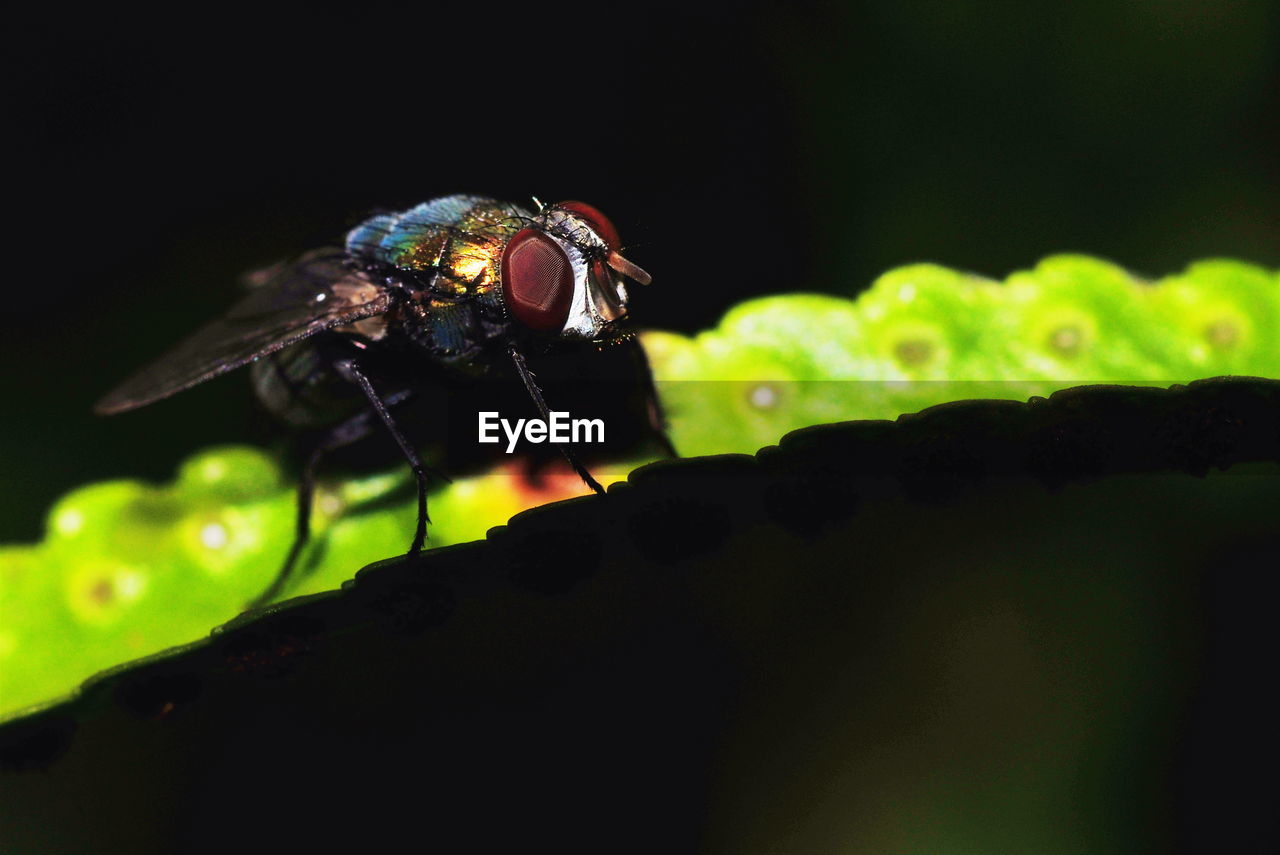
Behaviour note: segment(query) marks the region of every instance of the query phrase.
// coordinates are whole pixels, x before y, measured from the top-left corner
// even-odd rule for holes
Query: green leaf
[[[1195,263],[1185,272],[1154,283],[1139,279],[1113,264],[1086,256],[1059,255],[999,282],[929,264],[910,265],[886,273],[854,301],[816,295],[789,295],[751,300],[732,309],[717,328],[691,337],[647,332],[645,338],[677,448],[685,455],[756,451],[789,431],[812,424],[857,418],[891,418],[951,400],[981,398],[1023,400],[1068,386],[1092,383],[1169,384],[1225,374],[1280,377],[1280,275],[1237,261],[1217,260]]]
[[[1140,280],[1115,265],[1084,256],[1062,254],[999,282],[925,263],[888,271],[855,300],[801,293],[750,300],[731,309],[716,328],[692,337],[656,332],[643,334],[675,443],[683,455],[755,451],[798,427],[841,420],[891,418],[951,400],[970,398],[1024,399],[1083,382],[1170,384],[1226,373],[1280,377],[1280,274],[1241,262],[1209,259],[1155,283]],[[51,509],[43,542],[0,549],[0,713],[52,698],[103,668],[193,640],[228,619],[264,589],[292,543],[295,491],[275,458],[256,448],[224,447],[200,451],[184,463],[170,485],[117,481],[88,485],[68,494]],[[288,596],[337,588],[359,568],[408,547],[416,514],[404,472],[398,471],[322,486],[316,497],[313,543],[304,560],[305,574]],[[432,494],[432,547],[472,540],[526,508],[587,492],[572,473],[558,472],[533,485],[517,467],[507,467],[454,483]],[[633,461],[597,475],[604,482],[624,478]]]

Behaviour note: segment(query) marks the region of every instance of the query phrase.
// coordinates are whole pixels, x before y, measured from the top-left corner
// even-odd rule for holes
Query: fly
[[[94,409],[105,416],[137,409],[250,363],[255,395],[270,413],[292,426],[325,429],[300,473],[295,539],[276,580],[253,604],[271,601],[285,585],[307,541],[316,470],[325,455],[368,435],[380,423],[392,437],[415,474],[419,515],[409,554],[420,552],[426,539],[428,470],[392,414],[423,383],[515,373],[544,420],[552,416],[525,357],[564,342],[612,343],[626,338],[627,281],[649,285],[650,275],[621,255],[619,234],[609,219],[593,206],[573,200],[532,209],[479,196],[455,195],[436,198],[403,212],[374,215],[350,231],[342,248],[321,249],[249,277],[250,293],[222,317],[204,327],[105,396]],[[576,473],[597,493],[605,492],[568,444],[558,446]],[[644,368],[655,426],[668,450],[647,364]]]

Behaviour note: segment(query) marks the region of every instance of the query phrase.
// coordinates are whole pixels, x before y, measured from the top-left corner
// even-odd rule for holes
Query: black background
[[[136,414],[100,421],[88,409],[102,392],[230,302],[237,274],[335,238],[368,212],[462,190],[509,198],[585,198],[612,215],[632,256],[656,278],[632,305],[639,325],[691,331],[713,324],[726,307],[751,295],[800,289],[852,294],[889,266],[925,259],[998,277],[1056,251],[1093,252],[1155,276],[1211,254],[1280,265],[1280,59],[1274,3],[1063,4],[887,3],[870,4],[528,5],[520,12],[486,4],[420,5],[413,11],[272,12],[206,5],[167,15],[45,8],[7,26],[4,79],[15,97],[6,109],[10,225],[0,440],[0,541],[35,539],[50,501],[73,485],[106,477],[168,478],[180,458],[211,442],[270,440],[241,377],[213,383]]]

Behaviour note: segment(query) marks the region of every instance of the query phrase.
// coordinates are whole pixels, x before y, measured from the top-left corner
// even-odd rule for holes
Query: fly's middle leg
[[[353,358],[336,361],[334,366],[339,375],[361,389],[375,413],[395,440],[409,464],[416,480],[418,500],[418,517],[415,535],[409,550],[410,556],[420,552],[426,540],[426,527],[429,521],[427,506],[428,477],[426,468],[421,461],[415,448],[402,433],[391,414],[387,403],[377,392],[366,374]]]

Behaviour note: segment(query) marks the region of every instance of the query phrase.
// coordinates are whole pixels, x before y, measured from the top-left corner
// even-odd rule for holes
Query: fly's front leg
[[[407,440],[392,417],[387,404],[379,395],[366,375],[353,359],[344,359],[333,363],[338,374],[361,389],[375,413],[395,440],[410,465],[417,483],[418,503],[418,519],[414,538],[409,551],[410,556],[420,552],[426,540],[426,527],[429,520],[427,509],[427,471],[414,448]]]
[[[551,421],[550,411],[543,398],[540,390],[520,351],[514,345],[509,348],[509,353],[520,377],[545,422],[549,425]],[[574,470],[592,490],[603,496],[605,490],[579,460],[571,447],[562,443],[556,443],[558,448]]]

